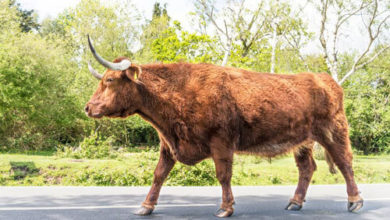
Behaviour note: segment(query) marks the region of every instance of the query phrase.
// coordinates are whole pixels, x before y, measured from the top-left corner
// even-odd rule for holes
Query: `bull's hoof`
[[[348,202],[348,211],[351,212],[356,212],[362,208],[363,206],[363,200],[358,200],[360,201],[352,202]]]
[[[286,206],[285,210],[294,211],[298,211],[302,209],[302,205],[292,201],[290,201],[290,203]]]
[[[139,208],[135,213],[134,211],[134,215],[145,216],[150,215],[153,211],[153,209],[147,208],[143,206],[140,207],[142,208]]]
[[[233,210],[226,210],[219,208],[221,209],[218,209],[216,213],[214,214],[217,218],[218,217],[222,218],[229,217],[233,214]]]

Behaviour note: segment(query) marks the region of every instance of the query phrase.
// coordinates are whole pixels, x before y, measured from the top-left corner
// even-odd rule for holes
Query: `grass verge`
[[[36,186],[49,185],[81,185],[85,186],[100,185],[135,186],[150,185],[153,178],[153,172],[160,154],[154,150],[139,152],[129,152],[121,153],[116,159],[85,159],[63,158],[50,153],[39,154],[0,153],[0,185],[7,186],[32,185]],[[232,185],[296,185],[298,177],[298,172],[292,155],[274,159],[270,162],[266,159],[254,156],[242,155],[235,155]],[[209,159],[194,166],[188,166],[177,163],[166,181],[166,185],[194,186],[199,185],[220,185],[215,177],[215,170],[213,162]],[[354,156],[354,163],[355,177],[358,183],[390,183],[390,156]],[[343,184],[344,180],[339,171],[336,175],[330,175],[325,160],[316,160],[317,168],[312,180],[312,184]]]

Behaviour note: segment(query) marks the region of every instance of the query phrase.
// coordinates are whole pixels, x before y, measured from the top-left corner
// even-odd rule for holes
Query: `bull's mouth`
[[[129,111],[125,109],[121,110],[121,111],[106,115],[107,117],[114,118],[125,118],[131,115],[131,113],[129,113]]]
[[[88,117],[95,118],[95,119],[99,119],[103,117],[104,115],[100,113],[93,113],[90,112],[86,113]]]
[[[95,112],[90,109],[89,110],[88,112],[85,112],[88,117],[92,118],[99,119],[103,117],[116,118],[125,118],[133,114],[135,114],[126,109],[121,109],[123,110],[113,112],[105,111],[95,111]]]
[[[103,117],[116,118],[123,118],[127,117],[127,113],[126,115],[125,112],[113,113],[107,114],[99,113],[94,113],[90,112],[86,113],[86,115],[91,118],[98,119],[99,119]]]

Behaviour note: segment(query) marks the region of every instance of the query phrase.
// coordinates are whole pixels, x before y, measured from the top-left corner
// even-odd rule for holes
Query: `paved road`
[[[221,187],[164,187],[161,193],[160,202],[152,216],[144,217],[136,216],[131,213],[137,209],[148,191],[149,187],[0,187],[0,219],[34,219],[38,220],[47,219],[90,219],[94,220],[109,219],[218,219],[212,216],[220,204]],[[358,214],[348,213],[346,209],[346,194],[344,185],[311,186],[307,196],[307,201],[301,211],[295,212],[283,210],[288,200],[295,190],[295,186],[234,187],[233,192],[236,200],[235,213],[230,219],[356,219],[390,219],[390,184],[377,184],[375,185],[359,185],[360,189],[365,200],[364,208]]]

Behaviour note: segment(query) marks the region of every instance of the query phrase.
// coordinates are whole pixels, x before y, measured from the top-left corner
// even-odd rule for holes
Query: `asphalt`
[[[139,206],[147,194],[149,187],[0,187],[0,219],[22,220],[27,219],[31,220],[54,219],[58,220],[79,219],[103,220],[112,219],[118,220],[123,219],[218,219],[212,215],[217,209],[221,200],[221,187],[163,187],[159,201],[154,212],[151,216],[144,217],[136,216],[132,214]],[[284,209],[296,186],[252,186],[232,187],[236,202],[234,215],[229,219],[339,219],[390,219],[390,184],[374,184],[372,185],[358,185],[362,196],[365,200],[364,206],[358,214],[347,212],[346,190],[344,185],[320,185],[310,186],[303,209],[299,211],[285,211]]]

